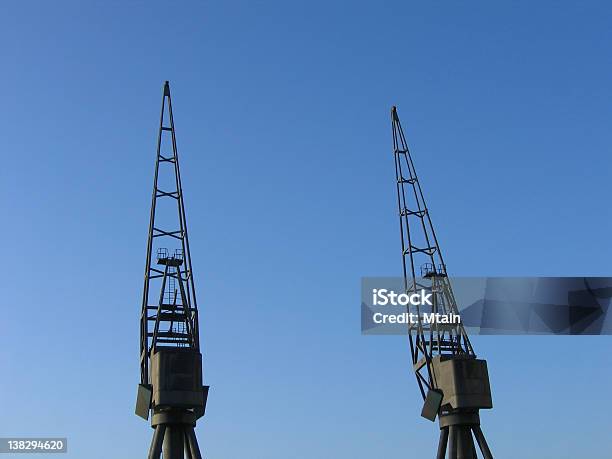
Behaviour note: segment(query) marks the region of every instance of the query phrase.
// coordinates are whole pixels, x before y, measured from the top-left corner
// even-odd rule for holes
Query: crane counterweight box
[[[152,354],[151,361],[152,398],[154,406],[167,406],[189,408],[202,408],[205,402],[202,381],[202,358],[199,351],[189,348],[160,348]]]
[[[486,360],[476,359],[467,357],[446,355],[438,355],[432,359],[433,370],[437,388],[443,392],[442,406],[449,406],[453,409],[492,409],[492,400]]]

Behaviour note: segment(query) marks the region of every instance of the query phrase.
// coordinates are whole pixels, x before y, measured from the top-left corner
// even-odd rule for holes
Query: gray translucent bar
[[[460,322],[469,334],[494,335],[612,335],[612,277],[451,277],[450,281],[460,317]],[[407,311],[406,306],[382,305],[373,299],[373,292],[383,290],[404,293],[404,278],[371,277],[361,279],[361,329],[363,334],[408,334],[409,328],[403,315]],[[381,319],[394,319],[394,322],[385,322]],[[422,279],[417,279],[417,285],[423,283]]]

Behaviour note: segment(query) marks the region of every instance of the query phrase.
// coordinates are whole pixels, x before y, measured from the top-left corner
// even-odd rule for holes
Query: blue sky
[[[401,263],[395,206],[389,108],[397,104],[449,269],[453,275],[611,275],[610,152],[612,7],[605,2],[317,2],[93,2],[12,2],[0,13],[3,160],[0,173],[4,285],[0,341],[1,436],[68,436],[71,458],[144,458],[153,431],[133,411],[138,378],[138,324],[157,126],[163,80],[170,79],[201,318],[205,379],[212,387],[206,419],[196,428],[205,456],[212,459],[399,458],[433,456],[438,427],[418,417],[422,403],[410,367],[406,337],[361,337],[359,326],[360,277],[400,275]],[[482,415],[483,429],[497,457],[574,459],[578,457],[605,458],[610,402],[602,396],[612,381],[610,337],[474,337],[475,351],[489,362],[495,409]]]

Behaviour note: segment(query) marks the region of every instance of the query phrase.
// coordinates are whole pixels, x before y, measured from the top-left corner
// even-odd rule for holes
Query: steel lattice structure
[[[169,83],[165,82],[163,91],[150,217],[140,324],[140,360],[141,374],[136,411],[139,416],[147,419],[152,411],[152,425],[155,431],[149,454],[150,459],[159,459],[163,447],[163,459],[201,458],[194,430],[196,420],[203,415],[208,391],[208,386],[202,386],[202,358],[200,353],[198,311],[187,228]]]
[[[491,453],[480,428],[478,409],[492,407],[486,361],[477,359],[465,329],[461,323],[424,323],[423,314],[459,315],[459,311],[430,215],[395,106],[391,110],[393,145],[395,165],[398,211],[401,237],[404,287],[406,293],[411,294],[423,289],[432,294],[432,307],[416,306],[414,312],[419,320],[409,325],[409,340],[413,367],[421,394],[425,402],[421,415],[433,421],[439,415],[441,432],[437,458],[442,459],[446,456],[448,444],[449,458],[477,458],[472,431],[485,458],[492,458]]]

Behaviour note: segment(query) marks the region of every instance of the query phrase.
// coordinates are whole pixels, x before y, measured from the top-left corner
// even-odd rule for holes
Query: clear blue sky
[[[399,231],[395,210],[389,108],[398,107],[452,275],[611,275],[611,143],[612,9],[607,1],[337,2],[40,2],[5,3],[0,16],[2,110],[0,184],[3,292],[0,343],[0,435],[69,436],[71,459],[144,458],[153,431],[133,413],[138,378],[138,324],[157,126],[163,80],[171,81],[194,268],[199,295],[206,382],[212,386],[207,415],[196,431],[208,459],[352,459],[432,457],[439,429],[418,416],[422,404],[410,367],[406,337],[365,337],[360,335],[360,277],[400,275]],[[489,361],[495,409],[483,414],[483,427],[497,458],[608,458],[612,340],[608,337],[475,337],[476,351]]]

